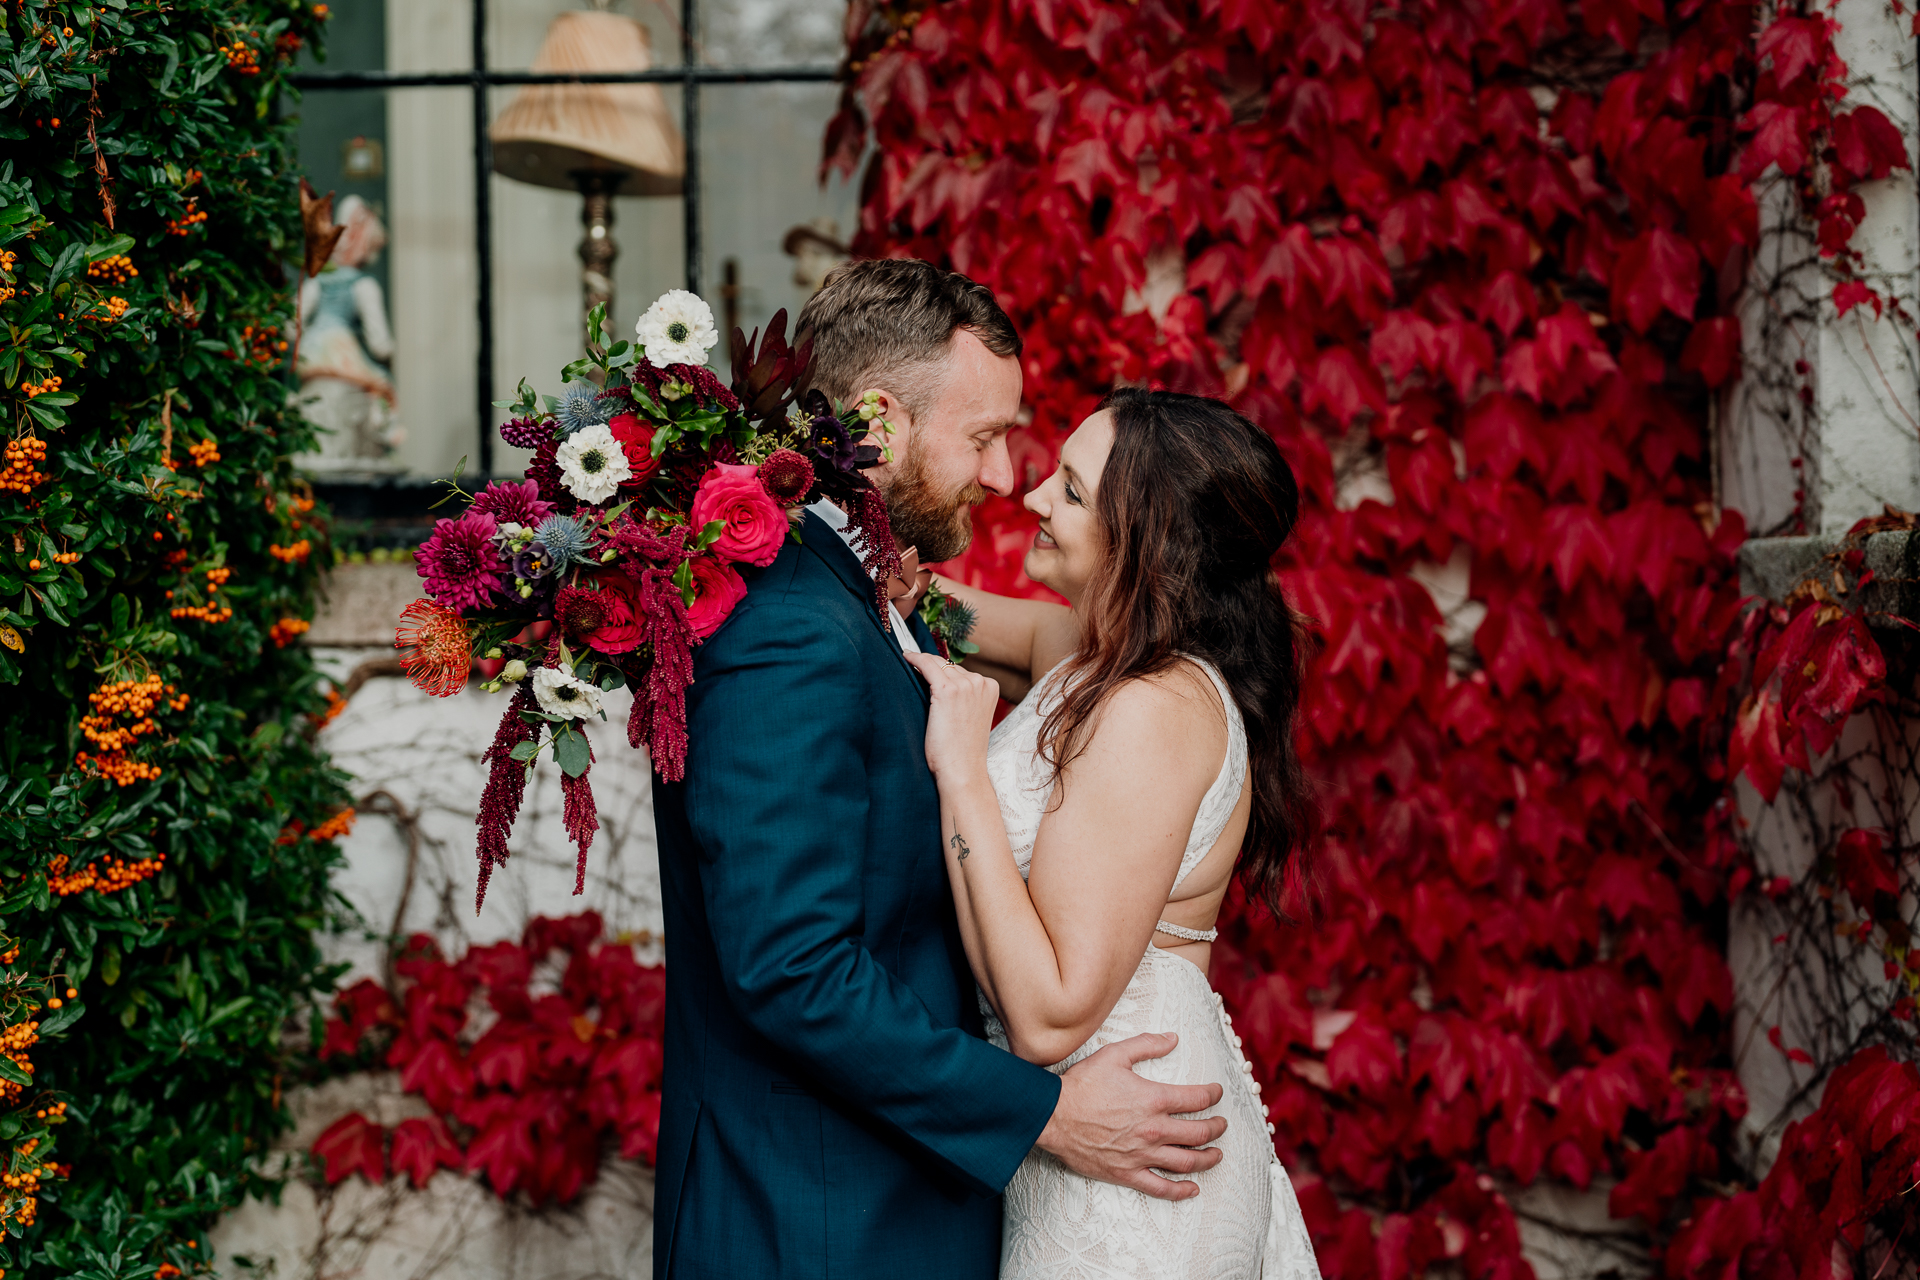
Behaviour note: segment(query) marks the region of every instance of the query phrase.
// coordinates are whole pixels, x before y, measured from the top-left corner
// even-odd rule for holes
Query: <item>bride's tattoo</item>
[[[957,832],[950,839],[950,846],[955,847],[959,850],[958,861],[964,861],[968,858],[970,850],[962,835]]]

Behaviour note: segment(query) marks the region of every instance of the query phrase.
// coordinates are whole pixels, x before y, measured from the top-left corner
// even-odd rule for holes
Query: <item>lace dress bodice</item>
[[[1275,1156],[1260,1092],[1219,998],[1194,963],[1149,944],[1132,979],[1096,1034],[1053,1070],[1060,1073],[1104,1046],[1148,1031],[1179,1034],[1174,1053],[1136,1065],[1139,1075],[1163,1083],[1221,1083],[1222,1103],[1202,1115],[1224,1115],[1228,1122],[1219,1166],[1188,1178],[1201,1183],[1201,1195],[1177,1204],[1155,1199],[1133,1189],[1087,1180],[1036,1147],[1007,1187],[1000,1280],[1318,1280],[1317,1262],[1288,1177]],[[1041,724],[1061,693],[1058,666],[992,731],[987,766],[1022,877],[1030,871],[1037,836],[1051,799],[1051,769],[1037,752]],[[1173,884],[1176,890],[1219,840],[1239,802],[1247,774],[1247,741],[1238,709],[1217,669],[1195,659],[1211,680],[1225,710],[1229,741],[1220,772],[1202,799]],[[1009,1044],[1003,1028],[982,995],[988,1035],[1002,1049]],[[1178,930],[1176,936],[1212,939],[1213,931]]]

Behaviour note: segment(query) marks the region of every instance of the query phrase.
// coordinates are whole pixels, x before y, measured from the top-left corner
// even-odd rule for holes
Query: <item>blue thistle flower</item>
[[[545,547],[551,561],[556,569],[577,561],[585,562],[589,557],[589,537],[587,528],[579,521],[569,516],[555,515],[544,519],[535,530],[535,541]]]
[[[605,401],[599,400],[600,389],[585,381],[572,381],[563,388],[556,414],[557,425],[556,438],[562,439],[587,426],[608,423],[617,411],[611,399]]]

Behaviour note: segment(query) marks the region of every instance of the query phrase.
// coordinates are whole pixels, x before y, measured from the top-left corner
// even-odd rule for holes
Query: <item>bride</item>
[[[1276,1159],[1257,1084],[1206,972],[1216,918],[1235,874],[1249,895],[1274,905],[1302,838],[1306,784],[1291,743],[1300,682],[1294,621],[1269,566],[1298,514],[1295,479],[1270,438],[1221,402],[1174,393],[1119,390],[1063,445],[1060,468],[1024,501],[1041,518],[1025,571],[1069,600],[1071,608],[999,597],[943,581],[940,587],[976,611],[979,658],[1029,693],[999,727],[991,727],[1001,685],[927,655],[909,656],[933,688],[925,754],[938,782],[949,873],[963,939],[995,1044],[1060,1072],[1107,1044],[1147,1031],[1178,1033],[1177,1049],[1136,1069],[1160,1083],[1227,1082],[1222,1102],[1205,1114],[1226,1117],[1220,1164],[1192,1176],[1199,1194],[1173,1203],[1079,1176],[1036,1147],[1006,1189],[1002,1280],[1063,1280],[1102,1277],[1317,1280],[1318,1268],[1288,1177]]]

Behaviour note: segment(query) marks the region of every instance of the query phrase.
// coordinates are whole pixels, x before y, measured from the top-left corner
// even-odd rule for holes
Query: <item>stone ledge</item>
[[[1755,538],[1743,544],[1738,556],[1742,592],[1775,601],[1784,600],[1802,581],[1831,573],[1822,561],[1843,544],[1844,538],[1830,536]],[[1920,615],[1920,538],[1908,530],[1872,533],[1864,540],[1865,568],[1875,576],[1864,592],[1864,608],[1870,614],[1893,614],[1909,618]]]
[[[347,647],[392,647],[400,615],[408,604],[425,595],[414,565],[407,563],[350,563],[336,566],[322,582],[320,601],[310,630],[302,638],[308,646]]]

